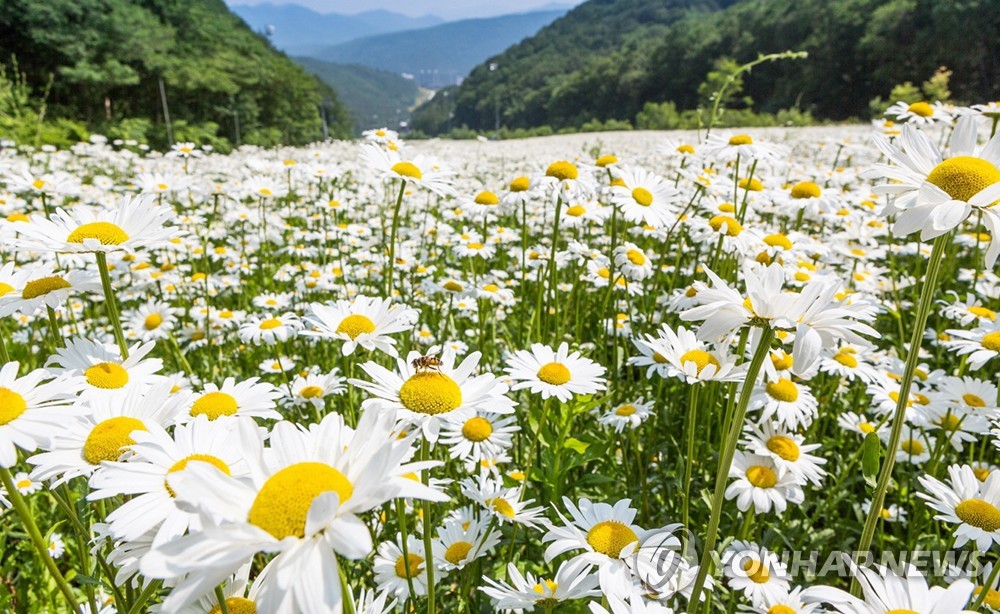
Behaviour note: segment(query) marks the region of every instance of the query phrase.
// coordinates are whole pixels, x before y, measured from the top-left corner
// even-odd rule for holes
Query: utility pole
[[[494,140],[499,140],[500,120],[500,90],[498,80],[495,76],[494,79],[494,88],[495,110],[495,131]],[[493,74],[497,71],[499,64],[494,62],[489,64],[489,69]]]
[[[159,89],[162,106],[166,128],[168,141],[171,147],[174,143],[173,135],[164,82],[162,75],[159,79]]]

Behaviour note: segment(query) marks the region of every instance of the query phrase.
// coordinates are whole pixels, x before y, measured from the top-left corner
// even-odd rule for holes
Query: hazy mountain
[[[414,80],[404,78],[398,74],[360,65],[349,65],[337,64],[300,56],[296,61],[338,92],[338,98],[347,108],[353,121],[356,134],[365,129],[387,126],[394,129],[399,127],[400,122],[408,120],[410,109],[416,104],[420,91]]]
[[[565,13],[565,8],[482,19],[459,20],[417,30],[410,30],[361,38],[322,49],[308,54],[313,57],[338,63],[356,63],[393,72],[412,74],[421,86],[435,88],[454,83],[466,76],[473,67],[536,32]]]
[[[296,4],[231,5],[231,10],[242,18],[256,31],[267,33],[275,46],[291,54],[309,54],[320,48],[371,35],[430,27],[444,22],[441,18],[433,15],[413,17],[385,10],[374,10],[354,14],[330,13],[320,13]]]

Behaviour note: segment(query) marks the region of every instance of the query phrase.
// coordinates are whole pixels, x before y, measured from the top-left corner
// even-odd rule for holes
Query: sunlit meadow
[[[515,141],[413,142],[389,130],[369,130],[362,141],[268,150],[245,147],[225,156],[182,142],[165,154],[97,137],[64,151],[7,145],[0,153],[0,317],[0,610],[22,612],[348,612],[704,612],[916,614],[999,610],[1000,476],[997,449],[1000,278],[994,272],[1000,226],[1000,105],[953,107],[918,103],[890,108],[890,120],[868,126],[581,135]]]

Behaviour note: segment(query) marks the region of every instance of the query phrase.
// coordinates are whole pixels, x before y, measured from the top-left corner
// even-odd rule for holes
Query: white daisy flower
[[[239,332],[240,339],[245,343],[251,343],[255,345],[274,345],[296,336],[303,326],[297,315],[291,312],[287,312],[281,315],[275,316],[266,313],[259,317],[251,317],[240,327]]]
[[[759,607],[766,602],[778,600],[787,595],[790,588],[790,583],[787,569],[776,554],[768,549],[751,542],[737,540],[728,546],[722,555],[722,564],[730,588],[743,593],[744,597]]]
[[[190,462],[197,461],[211,464],[227,475],[237,478],[248,477],[250,469],[244,458],[260,456],[263,445],[262,434],[255,423],[248,419],[213,421],[202,415],[189,424],[176,426],[172,437],[157,424],[149,424],[146,430],[137,430],[132,433],[133,444],[128,462],[107,461],[91,478],[89,500],[98,500],[120,495],[129,495],[126,501],[107,516],[110,534],[114,539],[131,541],[153,532],[152,546],[155,547],[184,535],[190,529],[197,531],[201,522],[196,514],[177,506],[174,493],[166,477],[187,468]]]
[[[808,603],[825,603],[831,605],[834,612],[845,614],[887,614],[894,611],[918,614],[973,614],[972,610],[959,609],[968,604],[974,588],[971,582],[962,578],[946,587],[929,587],[921,572],[913,565],[906,565],[901,576],[886,567],[876,566],[872,569],[859,567],[844,554],[844,561],[861,585],[863,598],[858,598],[841,589],[827,586],[813,586],[803,591],[802,598]]]
[[[397,535],[396,541],[386,541],[379,545],[373,564],[373,569],[378,590],[392,595],[401,600],[414,599],[427,594],[427,560],[423,542],[410,533],[406,542],[406,553],[403,552],[401,535]],[[414,588],[411,595],[410,585]]]
[[[534,576],[530,571],[522,575],[513,563],[509,564],[507,570],[509,582],[483,577],[486,585],[478,588],[491,598],[495,610],[518,611],[533,611],[537,608],[553,608],[566,601],[601,596],[597,576],[590,573],[592,565],[582,561],[568,561],[561,564],[552,580]]]
[[[359,296],[350,301],[342,300],[329,304],[311,303],[310,312],[305,319],[306,328],[302,335],[336,339],[344,341],[341,349],[344,356],[353,354],[356,348],[361,347],[370,351],[379,350],[393,357],[399,356],[395,347],[396,341],[390,335],[411,330],[418,317],[418,312],[402,304],[394,303],[389,299]]]
[[[516,382],[511,390],[529,389],[532,393],[541,394],[543,400],[554,396],[562,402],[568,402],[575,395],[589,395],[605,389],[605,367],[582,356],[576,351],[570,353],[568,344],[564,342],[554,352],[550,347],[537,343],[532,345],[530,350],[517,350],[508,359],[507,374]]]
[[[52,374],[42,369],[38,369],[18,378],[19,362],[9,362],[0,367],[0,467],[9,468],[17,464],[17,448],[30,453],[41,447],[47,447],[56,425],[76,421],[84,409],[71,404],[74,386],[62,378],[52,380]]]
[[[16,246],[27,250],[77,253],[86,252],[106,252],[123,251],[132,253],[139,249],[155,249],[167,244],[170,240],[180,235],[178,230],[166,225],[166,221],[176,216],[171,208],[156,204],[152,195],[136,196],[124,196],[116,206],[108,209],[78,205],[69,210],[58,209],[51,218],[34,218],[31,223],[19,226]]]
[[[187,410],[177,417],[180,423],[189,422],[202,415],[212,421],[225,416],[244,416],[267,419],[280,419],[281,415],[276,410],[276,402],[282,393],[271,384],[259,382],[259,378],[254,377],[237,382],[235,378],[226,378],[221,387],[213,383],[206,384],[202,392],[189,398],[186,406]]]
[[[726,488],[725,495],[727,500],[735,499],[739,510],[746,513],[753,506],[755,513],[769,513],[773,507],[776,514],[781,515],[789,504],[798,504],[804,502],[804,495],[799,477],[789,471],[781,472],[770,455],[764,456],[736,451],[728,477],[736,479]]]
[[[165,381],[163,376],[157,373],[164,367],[160,358],[146,358],[154,350],[155,342],[137,343],[129,348],[129,358],[122,361],[119,348],[115,345],[103,343],[82,337],[73,337],[68,340],[65,347],[57,349],[55,354],[49,357],[45,366],[54,373],[71,377],[80,382],[84,398],[137,388],[143,389],[151,385]]]
[[[960,547],[970,541],[975,542],[977,548],[982,551],[988,551],[994,543],[1000,544],[1000,478],[1000,474],[993,472],[981,483],[970,465],[952,465],[948,467],[949,479],[947,484],[929,475],[919,476],[919,481],[925,491],[917,495],[926,501],[928,506],[939,513],[935,518],[947,523],[959,525],[955,532],[955,547]]]
[[[276,553],[264,569],[258,602],[261,611],[278,611],[284,608],[312,611],[311,603],[338,610],[342,599],[337,556],[358,559],[368,556],[373,548],[370,531],[358,516],[395,498],[427,498],[440,501],[448,497],[403,476],[438,463],[403,464],[412,453],[413,435],[400,439],[396,433],[394,411],[364,413],[355,431],[346,426],[341,415],[331,414],[308,430],[288,422],[279,422],[272,430],[268,455],[250,458],[252,482],[248,483],[230,477],[208,462],[190,462],[185,470],[168,475],[168,484],[177,494],[177,501],[201,514],[202,530],[155,547],[142,561],[142,573],[153,578],[182,578],[162,605],[168,610],[183,607],[211,590],[259,552]]]
[[[482,356],[478,351],[468,355],[458,366],[454,365],[456,357],[453,351],[445,348],[438,367],[426,369],[413,364],[423,356],[419,352],[411,351],[406,360],[396,359],[398,372],[391,371],[372,361],[360,366],[373,381],[351,379],[350,383],[375,395],[361,404],[364,409],[395,409],[404,423],[418,425],[431,443],[436,441],[443,422],[464,423],[482,411],[511,414],[516,403],[505,396],[509,387],[493,374],[473,375]]]
[[[630,595],[632,588],[632,578],[629,561],[643,540],[651,534],[633,523],[637,512],[632,508],[630,499],[622,499],[611,505],[604,503],[593,503],[587,499],[581,499],[578,506],[564,496],[563,503],[570,516],[569,520],[556,510],[564,526],[551,525],[542,542],[551,542],[545,552],[545,561],[550,562],[556,557],[573,550],[584,550],[569,561],[597,566],[601,592],[624,597]]]
[[[488,457],[494,456],[511,447],[513,435],[520,430],[515,416],[507,416],[491,412],[484,412],[476,415],[462,422],[445,422],[439,441],[449,447],[449,453],[452,458],[476,462]]]
[[[129,453],[129,447],[135,443],[132,433],[136,431],[148,431],[154,424],[164,427],[172,423],[187,402],[187,395],[182,393],[172,394],[172,382],[168,380],[147,387],[131,387],[109,394],[93,396],[87,399],[80,420],[69,423],[61,419],[51,426],[52,438],[49,451],[30,457],[28,463],[35,466],[31,477],[43,481],[54,479],[53,487],[78,476],[89,476],[99,469],[103,461],[116,461]]]

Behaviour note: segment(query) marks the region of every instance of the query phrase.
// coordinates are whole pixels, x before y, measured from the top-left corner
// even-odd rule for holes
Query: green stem
[[[6,491],[12,505],[19,517],[45,567],[53,577],[59,589],[63,593],[73,612],[79,612],[79,605],[71,587],[57,567],[48,550],[48,546],[37,525],[27,504],[16,487],[9,469],[0,467],[0,479]]]
[[[682,525],[690,531],[690,519],[689,514],[690,506],[692,473],[694,462],[695,434],[695,424],[699,392],[701,385],[699,382],[692,385],[690,390],[687,417],[685,423],[687,445],[685,459],[684,484],[682,510]]]
[[[428,599],[426,613],[435,614],[436,610],[435,596],[435,573],[431,529],[434,525],[431,520],[431,501],[425,499],[423,503],[424,513],[422,524],[422,530],[425,554],[425,564],[427,579],[427,595]],[[422,439],[420,451],[420,461],[430,460],[429,445],[426,439]],[[425,469],[422,473],[422,481],[426,487],[429,483],[429,470]]]
[[[117,306],[108,268],[106,252],[96,252],[98,266],[100,273],[108,316],[112,325],[117,343],[119,347],[122,359],[127,360],[129,356],[128,350],[124,335],[119,317]]]
[[[406,180],[402,180],[394,208],[389,245],[389,254],[386,296],[390,299],[392,298],[394,275],[396,244],[396,240],[399,224],[400,211],[406,185]]]
[[[751,361],[729,429],[719,461],[710,519],[703,548],[699,570],[688,605],[688,614],[694,614],[699,605],[699,597],[707,576],[713,563],[713,553],[718,532],[727,481],[751,395],[764,360],[768,356],[771,342],[774,337],[774,330],[766,326],[762,331],[759,342]]]
[[[885,454],[885,460],[880,472],[857,552],[867,552],[871,546],[890,481],[905,419],[906,407],[915,370],[919,362],[919,354],[930,308],[937,286],[941,265],[945,251],[950,242],[950,232],[938,237],[934,243],[923,284],[911,335],[910,345],[903,375],[901,380],[897,405],[893,415],[890,437]],[[852,584],[852,594],[860,595],[860,586],[855,580]]]
[[[220,609],[220,614],[229,614],[227,600],[222,589],[221,585],[215,587],[215,595],[218,601]]]
[[[988,595],[1000,571],[1000,560],[994,562],[994,564],[989,577],[979,589],[979,592],[971,608],[972,611],[979,611]]]

